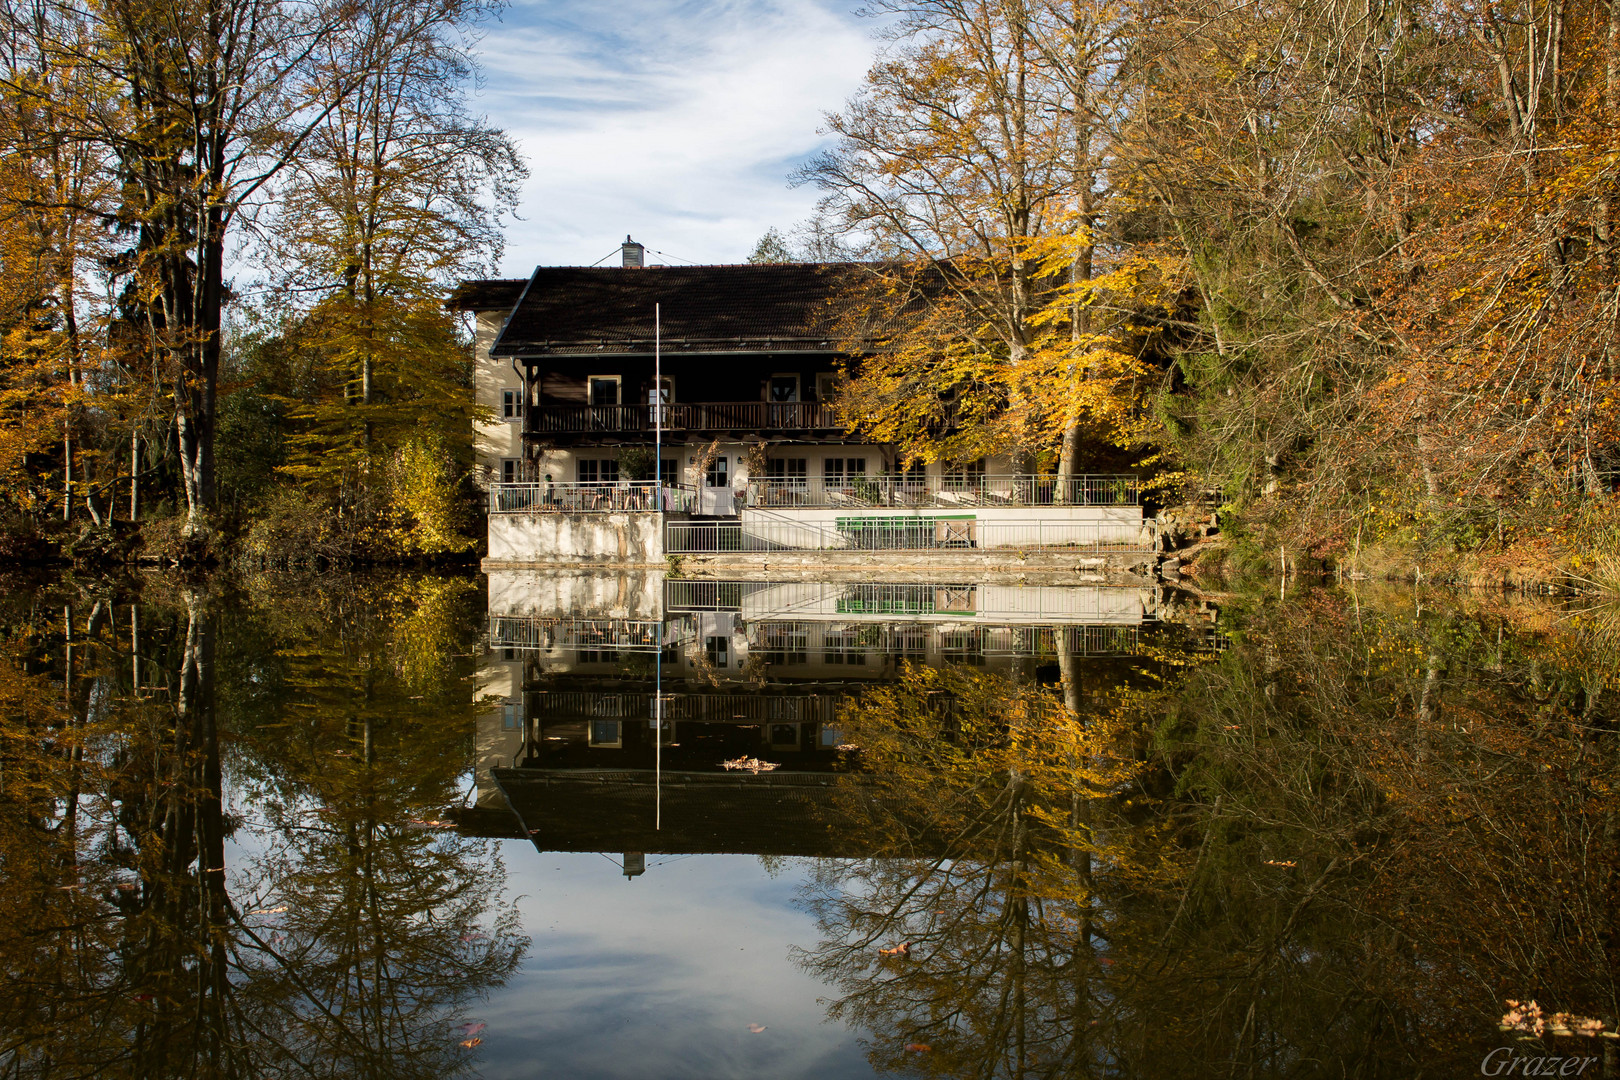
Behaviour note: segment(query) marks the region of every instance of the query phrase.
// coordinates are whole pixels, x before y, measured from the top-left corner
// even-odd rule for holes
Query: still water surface
[[[1620,622],[1612,611],[1407,592],[1314,590],[1202,600],[1161,590],[947,584],[666,581],[656,574],[535,575],[14,581],[7,590],[0,658],[0,867],[11,916],[0,927],[0,1059],[12,1076],[722,1077],[1473,1076],[1491,1049],[1594,1056],[1583,1076],[1620,1075],[1612,1039],[1549,1035],[1531,1045],[1497,1029],[1509,998],[1615,1024],[1619,894],[1614,701]]]

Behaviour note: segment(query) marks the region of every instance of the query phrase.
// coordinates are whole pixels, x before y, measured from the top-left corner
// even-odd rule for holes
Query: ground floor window
[[[851,457],[849,458],[824,458],[823,469],[825,480],[829,486],[839,486],[847,483],[857,476],[866,476],[866,459],[862,457]]]
[[[944,476],[944,485],[945,489],[964,490],[981,488],[985,474],[985,459],[981,458],[976,461],[964,464],[947,466]]]
[[[617,459],[578,459],[577,464],[577,480],[581,483],[616,483],[619,478],[619,468]]]
[[[771,479],[803,482],[807,475],[808,458],[770,458],[767,462],[767,474]]]

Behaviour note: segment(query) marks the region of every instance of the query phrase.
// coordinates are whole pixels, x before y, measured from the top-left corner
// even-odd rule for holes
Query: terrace
[[[967,472],[948,472],[940,477],[878,476],[768,476],[748,479],[746,506],[753,508],[953,508],[1063,506],[1136,506],[1139,502],[1139,481],[1132,475],[1081,475],[1061,479],[1055,476],[1026,474],[992,475]]]

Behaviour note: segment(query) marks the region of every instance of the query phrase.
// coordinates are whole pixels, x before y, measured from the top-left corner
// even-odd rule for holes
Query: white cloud
[[[817,195],[812,189],[788,189],[787,174],[824,143],[817,133],[823,113],[837,109],[855,91],[874,54],[873,24],[842,7],[805,0],[621,0],[617,2],[517,0],[482,42],[485,81],[476,106],[516,138],[532,167],[520,215],[508,228],[503,274],[521,275],[537,264],[588,264],[613,251],[626,233],[679,262],[741,262],[770,225],[786,228],[810,213]]]

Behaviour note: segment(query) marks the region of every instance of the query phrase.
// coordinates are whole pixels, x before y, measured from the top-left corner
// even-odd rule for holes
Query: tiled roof
[[[850,286],[865,277],[858,264],[748,264],[637,269],[538,267],[490,354],[499,356],[653,351],[654,305],[660,305],[663,342],[673,350],[706,351],[837,350],[842,301]]]
[[[446,307],[455,310],[478,312],[483,311],[508,311],[516,304],[528,282],[527,279],[480,279],[461,281],[446,302]]]

